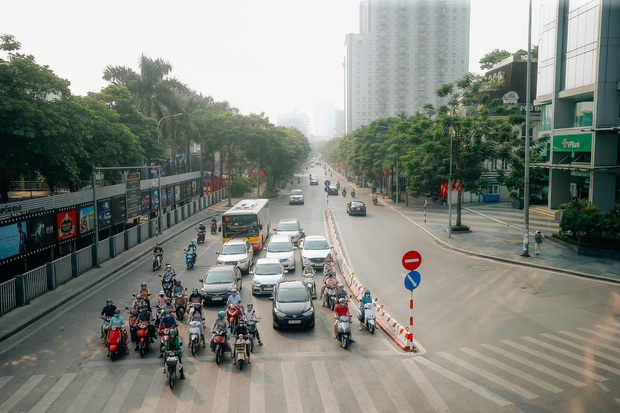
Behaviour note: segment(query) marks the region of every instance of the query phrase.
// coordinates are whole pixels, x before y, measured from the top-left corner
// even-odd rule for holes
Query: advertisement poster
[[[66,211],[57,213],[57,237],[58,241],[66,240],[76,236],[77,232],[77,220],[76,218],[77,214],[75,210],[70,210]]]
[[[168,191],[166,187],[162,187],[162,198],[161,200],[162,204],[162,208],[166,208],[168,205]]]
[[[95,225],[94,218],[95,218],[94,213],[94,206],[88,206],[80,208],[79,213],[79,234],[82,235],[94,230],[94,223]]]
[[[140,179],[140,173],[132,173],[127,175],[126,188],[126,209],[127,219],[133,219],[138,217],[141,213],[141,202]]]
[[[116,224],[122,223],[127,220],[126,205],[126,199],[124,195],[116,196],[112,199],[112,221]]]
[[[159,192],[157,188],[153,188],[155,189],[151,189],[151,199],[152,211],[154,211],[154,212],[159,210]]]
[[[149,214],[151,211],[151,197],[150,190],[146,190],[141,192],[141,214],[144,215]]]
[[[110,226],[112,222],[112,213],[111,202],[110,198],[105,200],[99,200],[97,204],[98,224],[100,229],[102,229]]]
[[[175,189],[173,185],[169,185],[171,186],[166,187],[166,191],[167,195],[168,206],[174,205],[176,201],[175,198]]]
[[[15,255],[22,254],[27,252],[27,225],[26,221],[19,221],[0,227],[0,259],[3,259],[11,257]]]
[[[177,184],[174,188],[175,188],[175,202],[178,203],[184,198],[181,198],[181,185]]]
[[[187,199],[187,188],[188,186],[186,182],[182,182],[184,183],[181,183],[181,190],[180,199],[184,201],[185,200]]]
[[[28,224],[28,237],[27,246],[28,250],[35,250],[53,246],[56,242],[55,229],[54,223],[56,213],[44,213],[39,215],[29,217],[27,220]]]

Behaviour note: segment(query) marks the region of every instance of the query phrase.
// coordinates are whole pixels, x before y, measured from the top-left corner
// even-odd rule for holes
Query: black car
[[[222,305],[227,301],[232,289],[240,291],[242,287],[241,274],[240,269],[235,265],[214,265],[208,271],[205,278],[199,280],[202,284],[201,294],[205,305],[209,303],[218,303]]]
[[[328,195],[338,195],[339,193],[339,191],[337,187],[335,186],[329,186],[328,189]]]
[[[366,207],[364,202],[360,201],[351,201],[347,203],[347,213],[350,215],[359,215],[366,216]]]
[[[301,280],[292,280],[290,281],[283,281],[277,284],[274,291],[274,295],[270,298],[273,302],[272,312],[273,318],[273,328],[304,327],[311,329],[315,326],[315,317],[312,296],[304,284]]]

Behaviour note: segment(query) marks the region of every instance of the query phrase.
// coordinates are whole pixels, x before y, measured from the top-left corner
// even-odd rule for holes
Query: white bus
[[[240,201],[223,214],[222,219],[222,234],[224,243],[232,238],[241,237],[247,238],[255,251],[260,251],[269,235],[270,229],[270,220],[269,199],[247,199]]]

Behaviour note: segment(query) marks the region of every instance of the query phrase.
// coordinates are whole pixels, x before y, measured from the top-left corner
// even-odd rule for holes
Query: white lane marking
[[[216,379],[215,398],[213,401],[213,405],[212,412],[216,412],[227,413],[229,410],[229,405],[231,384],[232,376],[231,370],[225,370],[220,367]]]
[[[283,379],[283,384],[286,389],[285,394],[287,409],[290,412],[299,412],[303,411],[303,407],[296,373],[295,364],[294,362],[283,362],[281,364]]]
[[[253,362],[251,370],[250,402],[252,412],[261,413],[266,411],[265,398],[264,373],[264,369],[265,367],[264,363],[259,363]]]
[[[612,328],[607,326],[599,325],[595,325],[594,327],[608,331],[616,334],[620,334],[620,329],[616,328]]]
[[[71,383],[77,375],[76,373],[67,373],[62,376],[43,397],[37,403],[28,413],[42,413],[46,412],[57,399],[66,389]]]
[[[362,378],[364,375],[363,369],[356,363],[340,361],[342,370],[343,370],[355,397],[362,411],[370,413],[374,412],[378,412],[369,393],[364,384]]]
[[[599,351],[594,350],[575,343],[569,340],[564,339],[560,337],[555,336],[551,334],[544,333],[543,336],[548,338],[562,343],[566,345],[580,350],[580,352],[586,352],[615,362],[620,364],[620,358],[608,355]]]
[[[159,367],[154,370],[154,375],[144,397],[142,404],[139,410],[139,413],[151,413],[157,410],[157,406],[163,390],[166,385],[165,378],[166,378],[165,374],[162,374],[164,366],[162,361],[158,360]]]
[[[13,376],[3,376],[5,377],[0,377],[0,389],[9,382],[13,379]]]
[[[598,382],[595,383],[602,389],[607,392],[610,392],[609,388],[602,383]]]
[[[402,361],[402,362],[416,383],[420,388],[422,392],[433,408],[436,413],[451,413],[451,411],[447,405],[416,363],[412,359],[407,359]]]
[[[443,367],[422,357],[412,359],[417,363],[419,363],[442,375],[458,384],[459,384],[485,398],[501,406],[506,406],[512,404],[511,402],[499,396],[480,385]]]
[[[553,363],[591,378],[595,380],[604,381],[608,379],[592,372],[565,362],[549,355],[511,341],[509,340],[503,340],[502,342],[517,349],[522,351],[533,355],[549,362]]]
[[[578,328],[579,330],[599,336],[603,339],[607,341],[612,341],[618,343],[620,343],[620,338],[617,338],[606,335],[598,331],[593,330],[586,328]]]
[[[542,341],[531,337],[521,337],[525,340],[558,353],[579,361],[582,364],[589,364],[610,372],[620,376],[620,370],[603,364],[599,362],[590,359],[586,357],[581,356],[556,346]]]
[[[115,389],[107,403],[102,413],[112,413],[121,411],[121,406],[124,401],[129,393],[131,387],[137,378],[140,372],[140,369],[130,369],[124,374],[122,378],[118,383]]]
[[[557,379],[577,387],[581,387],[585,386],[585,383],[574,379],[570,377],[541,365],[528,359],[521,357],[510,352],[494,346],[490,344],[481,344],[481,346],[497,353],[507,358],[509,358],[519,363],[546,374]]]
[[[333,391],[334,387],[330,380],[324,361],[313,361],[312,364],[316,383],[319,390],[319,394],[323,405],[324,411],[328,413],[332,412],[336,413],[340,412],[336,397]]]
[[[582,341],[597,345],[606,349],[617,352],[620,352],[620,348],[616,348],[616,347],[605,344],[598,340],[593,339],[584,337],[567,331],[560,331],[560,333],[576,339]]]
[[[372,360],[371,363],[383,385],[385,391],[396,408],[397,411],[402,412],[412,412],[413,409],[400,389],[398,384],[391,373],[382,361],[376,360]]]
[[[66,413],[79,413],[92,410],[92,405],[89,409],[88,403],[92,402],[92,397],[98,389],[101,384],[104,380],[106,373],[105,371],[99,371],[91,375],[83,388],[82,388],[73,402],[66,411]]]
[[[460,350],[470,355],[486,362],[494,366],[504,370],[531,383],[543,388],[553,393],[558,393],[563,391],[563,390],[545,381],[520,370],[512,367],[500,361],[493,359],[493,358],[468,348],[460,348]]]
[[[539,396],[513,383],[468,362],[446,352],[439,352],[438,355],[456,364],[461,367],[466,369],[487,379],[494,383],[499,385],[527,399],[533,399],[539,397]]]
[[[7,412],[12,410],[23,398],[29,394],[32,390],[46,375],[33,375],[0,406],[0,412]]]

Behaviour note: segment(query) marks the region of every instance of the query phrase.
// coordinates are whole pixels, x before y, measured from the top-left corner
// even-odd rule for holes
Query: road
[[[251,276],[243,275],[242,302],[253,301],[263,321],[258,325],[265,345],[256,348],[252,365],[239,372],[228,359],[218,367],[209,349],[183,357],[187,378],[169,390],[162,373],[162,363],[153,350],[142,359],[134,352],[112,363],[100,339],[98,315],[108,296],[121,308],[131,303],[131,294],[144,281],[153,292],[159,290],[159,278],[150,270],[148,258],[124,269],[103,285],[10,339],[0,352],[0,412],[96,412],[209,411],[443,412],[618,411],[620,400],[620,326],[618,322],[619,286],[466,256],[443,249],[414,227],[406,213],[370,204],[368,217],[348,217],[345,212],[346,197],[328,198],[349,260],[359,277],[402,323],[409,318],[408,293],[403,286],[400,258],[405,251],[416,248],[423,256],[421,285],[415,292],[415,336],[426,351],[421,356],[402,352],[382,333],[353,332],[356,342],[345,352],[332,337],[332,313],[317,305],[317,326],[311,331],[275,331],[270,324],[271,303],[267,297],[250,297]],[[305,174],[300,185],[307,197],[305,206],[288,206],[286,196],[272,202],[272,224],[283,218],[298,218],[307,234],[325,234],[324,210],[327,204],[322,185],[310,187]],[[196,233],[189,231],[166,244],[166,260],[174,264],[185,287],[192,288],[214,262],[221,238],[208,235],[206,243],[199,245],[198,264],[191,272],[183,269],[183,248]],[[206,307],[206,318],[210,325],[220,307]],[[301,279],[301,267],[285,277]],[[326,179],[317,166],[309,172]],[[181,337],[187,339],[187,326],[182,326]]]

